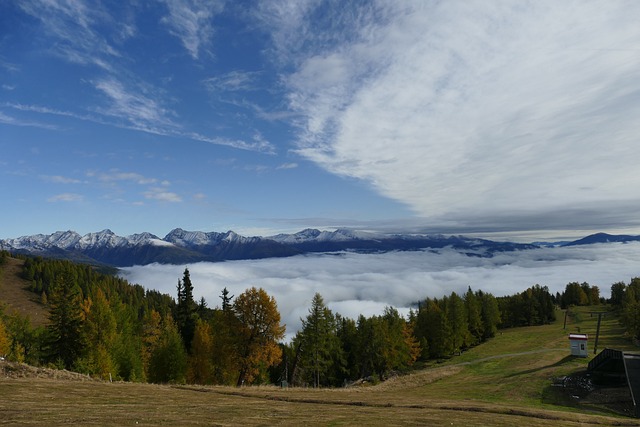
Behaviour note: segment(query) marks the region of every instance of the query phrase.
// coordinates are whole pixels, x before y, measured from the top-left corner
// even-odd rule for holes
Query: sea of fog
[[[406,314],[412,305],[426,297],[441,297],[454,291],[460,294],[465,292],[470,285],[473,290],[482,290],[498,296],[514,294],[536,284],[548,286],[551,292],[562,292],[567,283],[576,281],[598,286],[602,296],[609,297],[611,284],[640,276],[640,242],[624,244],[618,243],[541,249],[501,253],[489,258],[470,257],[451,249],[432,251],[396,252],[377,254],[340,253],[334,254],[319,254],[259,260],[233,261],[184,265],[166,265],[154,264],[121,269],[121,275],[131,282],[175,296],[177,281],[182,278],[185,267],[189,267],[196,300],[203,296],[210,307],[219,306],[221,290],[226,287],[235,297],[251,286],[263,288],[276,299],[283,321],[287,326],[287,337],[291,338],[300,326],[300,318],[306,316],[314,293],[319,292],[333,312],[355,319],[361,314],[368,316],[382,313],[386,306],[392,306]]]

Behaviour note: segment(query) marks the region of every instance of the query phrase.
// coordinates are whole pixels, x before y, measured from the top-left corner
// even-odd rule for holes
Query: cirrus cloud
[[[640,12],[640,4],[625,2],[542,1],[474,3],[455,1],[426,3],[422,1],[353,3],[343,8],[331,8],[332,2],[306,2],[295,7],[281,0],[261,9],[260,17],[270,30],[277,50],[294,52],[276,58],[295,71],[286,75],[289,107],[299,115],[296,152],[333,173],[366,181],[381,194],[408,205],[417,215],[439,223],[472,227],[494,215],[507,213],[513,218],[537,216],[548,227],[555,227],[553,212],[579,208],[605,215],[609,210],[640,208],[640,178],[634,162],[640,155],[636,137],[640,131],[640,87],[638,54],[640,30],[635,18]],[[588,218],[575,218],[576,228],[593,227]]]

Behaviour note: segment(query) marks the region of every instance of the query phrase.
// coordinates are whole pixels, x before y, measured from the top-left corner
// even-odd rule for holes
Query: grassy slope
[[[4,305],[5,314],[9,314],[16,312],[23,316],[29,316],[31,320],[32,326],[40,326],[46,324],[48,315],[48,311],[40,302],[40,298],[36,295],[28,290],[29,283],[19,276],[22,270],[23,261],[16,259],[8,258],[6,264],[0,267],[0,304]]]
[[[596,319],[590,317],[585,307],[576,318],[570,320],[565,331],[562,327],[563,315],[554,325],[507,330],[489,342],[441,364],[433,364],[411,374],[393,379],[375,386],[351,389],[320,390],[306,389],[281,389],[273,387],[226,388],[222,387],[166,386],[85,381],[72,376],[30,375],[9,378],[0,371],[0,424],[59,425],[69,424],[96,425],[295,425],[305,424],[326,425],[481,425],[510,426],[520,424],[532,426],[583,425],[640,425],[638,420],[612,416],[592,408],[559,405],[563,400],[550,385],[553,378],[583,369],[593,354],[592,339],[589,359],[569,358],[568,332],[579,331],[595,336]],[[603,322],[599,348],[609,347],[637,350],[621,337],[621,330],[615,319],[606,317]],[[20,281],[7,280],[8,273],[18,267],[15,263],[2,274],[0,298],[4,298],[9,281],[14,289],[20,289]],[[14,301],[12,305],[42,310],[37,302]]]

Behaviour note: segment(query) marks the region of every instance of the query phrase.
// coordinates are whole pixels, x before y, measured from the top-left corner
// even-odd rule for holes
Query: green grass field
[[[554,378],[584,370],[592,357],[597,319],[589,315],[589,311],[602,311],[601,307],[579,308],[563,330],[564,314],[558,311],[558,320],[552,325],[504,330],[488,342],[440,363],[433,362],[407,375],[399,376],[376,385],[339,389],[309,389],[266,387],[233,388],[229,387],[172,386],[92,381],[83,376],[24,368],[25,375],[11,375],[12,367],[0,361],[0,425],[266,425],[319,425],[338,426],[357,425],[512,426],[520,424],[528,426],[616,425],[640,426],[640,420],[621,416],[596,405],[584,405],[552,386]],[[622,336],[622,329],[615,318],[607,317],[602,321],[599,348],[611,347],[631,351],[639,350]],[[570,357],[568,332],[589,333],[590,354],[587,359]]]

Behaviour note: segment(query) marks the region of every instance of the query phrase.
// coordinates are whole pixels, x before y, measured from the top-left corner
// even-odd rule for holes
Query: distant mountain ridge
[[[596,233],[572,242],[565,243],[561,246],[570,246],[585,245],[603,243],[624,243],[636,241],[640,241],[640,236],[626,235],[613,235],[605,233]]]
[[[169,264],[181,264],[205,261],[218,261],[283,257],[309,253],[352,251],[367,253],[451,248],[472,256],[491,256],[495,253],[538,248],[536,244],[523,244],[457,236],[414,234],[385,234],[343,229],[332,231],[323,231],[315,229],[306,229],[293,234],[281,234],[265,237],[244,237],[232,231],[218,232],[187,231],[177,227],[162,238],[148,232],[122,237],[108,230],[82,235],[74,231],[59,231],[49,235],[40,234],[0,240],[0,249],[13,252],[68,259],[76,261],[122,267],[154,263]],[[616,236],[599,233],[573,242],[564,243],[563,246],[609,242],[640,241],[640,236]]]

